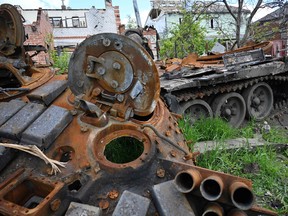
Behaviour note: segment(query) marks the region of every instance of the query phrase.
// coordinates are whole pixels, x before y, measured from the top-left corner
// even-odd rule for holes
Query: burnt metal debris
[[[28,64],[22,44],[24,34],[20,17],[13,6],[5,4],[0,6],[0,16],[1,28],[5,30],[0,37],[1,47],[1,57],[6,58],[0,65],[1,73],[6,75],[1,79],[1,87],[5,89],[8,84],[16,88],[29,88],[29,93],[21,91],[21,97],[15,98],[19,91],[0,92],[2,96],[0,104],[0,143],[12,143],[22,145],[36,145],[50,158],[66,164],[60,173],[53,175],[49,166],[39,159],[24,152],[0,147],[0,215],[32,216],[89,214],[94,215],[191,215],[277,215],[272,211],[256,206],[250,180],[198,167],[193,164],[193,155],[189,150],[186,142],[178,126],[177,116],[171,113],[160,98],[160,82],[155,64],[143,47],[127,37],[108,33],[91,36],[80,44],[72,55],[69,67],[68,82],[69,88],[66,88],[66,76],[54,76],[49,68],[36,69],[41,74],[48,79],[36,79],[30,84],[20,82],[35,70],[33,64]],[[125,140],[122,149],[126,155],[135,144],[140,145],[140,152],[134,158],[124,162],[118,162],[108,157],[107,150],[109,145]],[[19,59],[26,63],[23,68],[16,68],[11,62]],[[112,149],[112,153],[117,154],[119,149]],[[29,80],[34,78],[32,74]]]
[[[272,43],[266,42],[251,47],[241,48],[238,50],[224,54],[199,57],[191,54],[186,58],[182,60],[170,60],[172,66],[166,66],[166,70],[161,78],[161,92],[171,111],[181,114],[188,115],[195,120],[201,117],[210,117],[219,116],[229,122],[232,126],[237,127],[241,125],[245,117],[260,121],[268,117],[275,105],[288,101],[288,92],[286,87],[288,79],[287,65],[285,57],[279,58],[274,58],[264,55],[268,53]]]

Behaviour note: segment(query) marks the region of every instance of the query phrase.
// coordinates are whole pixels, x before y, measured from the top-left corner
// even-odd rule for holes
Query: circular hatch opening
[[[140,157],[144,150],[144,143],[135,138],[131,137],[123,136],[125,137],[120,137],[113,140],[105,146],[104,154],[107,160],[113,163],[122,164],[131,162],[135,160],[139,157]]]

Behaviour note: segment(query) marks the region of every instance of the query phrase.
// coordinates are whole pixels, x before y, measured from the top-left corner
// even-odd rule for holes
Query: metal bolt
[[[113,63],[113,68],[116,70],[120,70],[121,68],[121,67],[120,63],[116,62]]]
[[[165,176],[165,170],[160,168],[159,168],[156,173],[157,175],[157,177],[162,178],[166,177]]]
[[[101,67],[100,66],[97,70],[98,74],[102,76],[103,75],[104,75],[106,71],[105,72],[105,68]]]
[[[170,131],[166,131],[165,134],[165,136],[170,137],[171,137],[171,132]]]
[[[170,154],[172,157],[176,157],[176,153],[173,149],[172,151],[171,149]]]
[[[103,209],[104,210],[108,208],[110,204],[109,203],[107,200],[101,200],[99,203],[99,208]]]
[[[99,88],[94,88],[92,92],[93,97],[97,97],[98,96],[101,94],[101,89]]]
[[[120,94],[119,93],[116,97],[119,102],[123,102],[124,100],[124,95]]]
[[[110,199],[114,200],[118,198],[119,194],[119,192],[117,190],[113,189],[114,190],[110,191],[108,195]]]
[[[88,131],[88,127],[86,126],[81,126],[80,130],[82,131],[80,132],[87,132]]]
[[[111,41],[109,39],[105,38],[104,40],[103,38],[103,45],[107,47],[111,44]]]
[[[57,211],[59,208],[61,204],[61,200],[60,199],[56,199],[50,203],[50,207],[52,211]]]
[[[111,87],[115,89],[119,86],[118,82],[116,80],[112,80],[111,83]]]

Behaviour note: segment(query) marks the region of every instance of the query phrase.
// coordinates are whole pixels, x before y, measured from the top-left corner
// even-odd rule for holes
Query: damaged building
[[[287,56],[288,36],[287,26],[288,12],[288,5],[287,3],[280,7],[276,10],[268,14],[255,22],[254,25],[253,31],[251,32],[251,36],[258,37],[257,39],[262,40],[269,40],[273,42],[272,55],[273,56],[281,57],[283,56]]]
[[[121,24],[119,6],[113,6],[111,1],[105,0],[105,9],[97,9],[93,6],[89,9],[73,9],[62,4],[61,9],[24,9],[19,6],[16,7],[25,20],[24,27],[25,25],[25,30],[28,34],[28,40],[24,43],[31,45],[43,45],[48,51],[53,46],[60,52],[65,48],[73,49],[86,38],[95,34],[102,33],[119,33],[119,28]],[[34,60],[41,64],[47,64],[49,56],[47,53],[42,53],[35,56]]]
[[[206,38],[209,39],[219,38],[224,39],[233,39],[235,33],[236,25],[231,15],[224,5],[219,3],[203,2],[197,2],[195,8],[192,12],[197,16],[200,14],[206,14],[205,18],[201,22],[201,26],[207,30]],[[149,13],[145,25],[150,26],[154,26],[157,30],[161,39],[169,37],[169,31],[176,25],[181,23],[183,15],[181,11],[181,6],[189,10],[194,7],[185,0],[176,0],[172,1],[168,0],[151,0],[151,4],[152,8]],[[243,36],[245,30],[247,19],[251,11],[247,10],[243,10],[242,17],[243,22],[241,22],[241,36]],[[237,13],[238,7],[230,6],[233,13]],[[219,31],[225,32],[225,35],[219,35]],[[225,46],[228,47],[228,44]]]

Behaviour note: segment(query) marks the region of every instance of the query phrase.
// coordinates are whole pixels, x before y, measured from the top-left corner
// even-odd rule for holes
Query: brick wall
[[[120,16],[119,6],[114,6],[113,9],[114,7],[114,12],[116,21],[117,31],[118,34],[121,34],[121,30],[120,29],[121,25],[121,21]]]
[[[53,49],[54,45],[53,44],[53,29],[49,21],[49,18],[46,12],[44,12],[40,7],[37,13],[37,21],[25,26],[25,34],[28,34],[28,38],[24,43],[24,45],[41,45],[47,49]],[[32,60],[36,62],[36,64],[49,64],[50,60],[49,54],[42,51],[40,53],[32,58]],[[32,55],[36,52],[32,51],[28,54]]]

